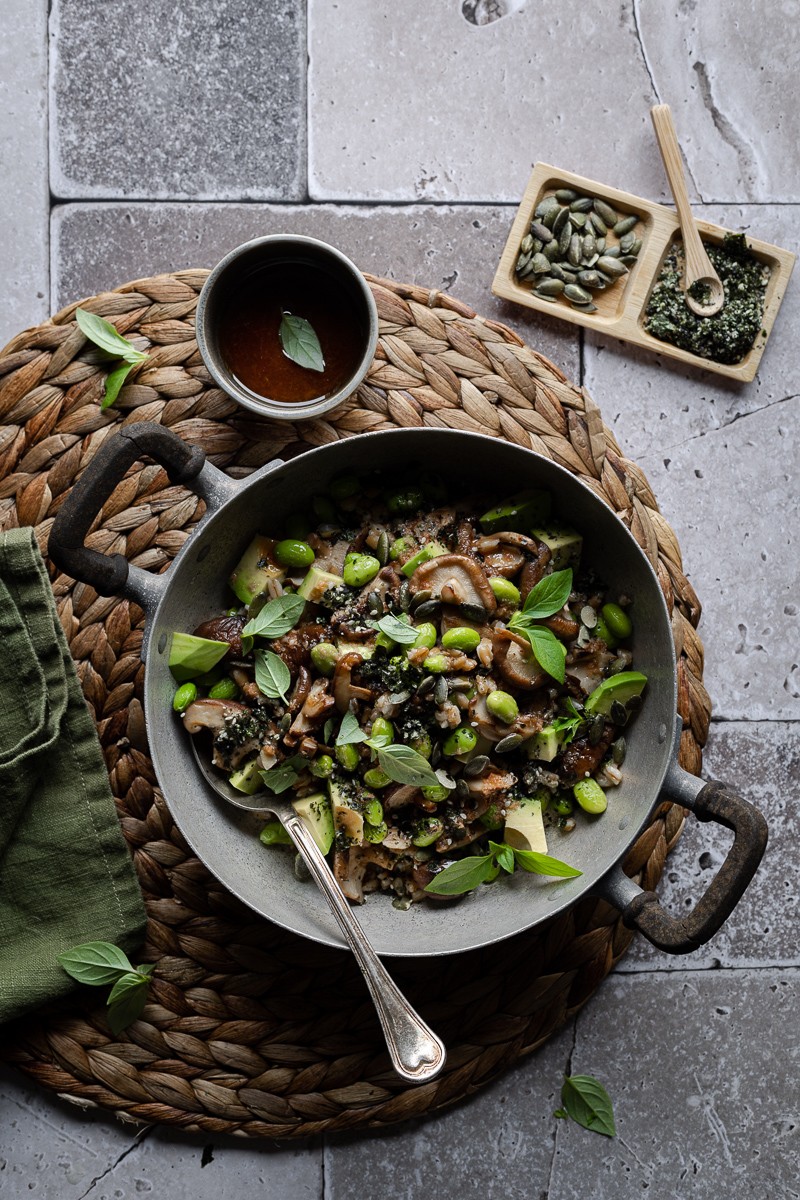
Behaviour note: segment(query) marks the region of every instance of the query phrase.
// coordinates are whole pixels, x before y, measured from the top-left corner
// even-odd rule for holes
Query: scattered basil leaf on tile
[[[105,392],[100,407],[102,412],[112,406],[117,398],[124,382],[135,364],[128,362],[123,362],[108,374],[105,384]]]
[[[596,1078],[586,1075],[565,1076],[561,1094],[562,1104],[568,1116],[585,1128],[608,1137],[614,1137],[616,1133],[612,1102],[605,1088]]]

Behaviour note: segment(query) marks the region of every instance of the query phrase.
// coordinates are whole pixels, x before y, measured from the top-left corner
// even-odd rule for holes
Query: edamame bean
[[[419,754],[426,759],[430,758],[433,746],[431,736],[426,730],[418,735],[409,739],[409,746]]]
[[[197,686],[192,682],[188,682],[183,684],[175,691],[172,704],[174,711],[178,712],[182,712],[197,699]]]
[[[309,765],[310,773],[317,778],[329,778],[333,772],[334,768],[334,759],[329,755],[323,754],[317,756]]]
[[[565,794],[560,794],[555,801],[554,808],[557,815],[563,817],[568,817],[572,814],[574,806],[571,798]]]
[[[274,549],[274,556],[281,565],[289,567],[308,567],[314,562],[315,552],[307,542],[298,539],[288,538],[277,543]]]
[[[356,495],[360,490],[360,483],[358,477],[352,474],[346,474],[337,477],[330,482],[329,487],[329,491],[335,500],[340,501]]]
[[[476,649],[480,641],[480,633],[468,626],[457,626],[447,630],[442,637],[442,644],[444,648],[468,652]]]
[[[371,730],[370,738],[383,747],[392,743],[394,739],[394,729],[392,723],[388,720],[380,716],[373,719]]]
[[[312,647],[310,654],[312,664],[319,673],[328,677],[333,675],[339,655],[337,648],[331,642],[321,642]]]
[[[365,799],[363,811],[364,820],[373,826],[377,826],[383,821],[384,813],[382,804],[375,796],[370,796]]]
[[[412,548],[412,544],[409,539],[401,537],[395,540],[392,544],[389,551],[389,556],[391,560],[396,560]]]
[[[450,666],[448,658],[441,654],[431,654],[426,657],[423,664],[423,669],[432,674],[441,674],[448,671]]]
[[[445,800],[450,796],[450,790],[442,785],[432,785],[420,788],[425,799],[433,803],[440,803]]]
[[[386,502],[389,511],[396,514],[403,514],[410,513],[421,507],[423,500],[423,495],[420,489],[410,487],[387,495]]]
[[[618,642],[611,631],[604,618],[602,612],[598,612],[595,628],[592,632],[594,636],[604,641],[610,650],[616,649]]]
[[[345,556],[343,571],[343,578],[346,585],[352,587],[362,587],[375,578],[381,568],[379,560],[371,555],[352,552]]]
[[[521,599],[521,595],[519,589],[509,580],[501,576],[489,578],[489,584],[497,600],[503,603],[511,604],[518,606]]]
[[[352,772],[357,768],[360,760],[360,754],[355,744],[351,743],[335,747],[335,756],[340,765],[347,771]]]
[[[461,725],[452,731],[445,740],[442,747],[445,755],[451,756],[462,755],[470,752],[477,745],[477,734],[471,726]]]
[[[504,819],[497,806],[493,804],[487,810],[480,819],[481,824],[489,831],[493,831],[501,828],[504,823]]]
[[[238,695],[239,689],[237,685],[232,678],[227,677],[212,686],[208,694],[210,699],[232,700]]]
[[[381,822],[377,825],[372,825],[365,823],[363,829],[365,840],[371,843],[380,843],[384,840],[388,833],[388,827],[385,822]]]
[[[580,781],[573,786],[573,793],[581,808],[589,814],[599,814],[605,811],[607,807],[607,799],[606,794],[597,782],[593,779],[589,778]]]
[[[608,603],[602,606],[602,612],[606,625],[614,636],[622,641],[631,635],[633,628],[632,623],[626,612],[618,604]]]
[[[417,821],[413,828],[412,842],[415,846],[422,847],[430,845],[438,839],[444,831],[444,826],[441,818],[430,816]]]
[[[509,693],[499,690],[495,690],[486,697],[486,706],[490,714],[505,724],[510,724],[519,716],[519,709],[516,700]]]
[[[283,826],[279,821],[270,821],[263,827],[259,836],[261,842],[266,845],[285,844],[292,844],[291,838]]]
[[[392,782],[390,777],[378,767],[371,768],[364,773],[364,782],[368,787],[378,790],[387,786]]]
[[[417,636],[412,648],[424,647],[432,649],[436,644],[438,633],[436,626],[429,622],[425,622],[417,627]]]

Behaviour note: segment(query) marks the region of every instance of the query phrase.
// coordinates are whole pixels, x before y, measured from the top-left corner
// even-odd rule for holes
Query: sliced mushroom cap
[[[300,737],[313,731],[334,707],[334,697],[329,694],[329,681],[324,678],[317,678],[311,686],[299,712],[292,723],[285,739],[289,744],[296,742]]]
[[[446,554],[432,559],[418,567],[409,581],[412,592],[429,590],[433,596],[440,596],[444,603],[460,606],[467,604],[481,606],[489,616],[496,610],[496,600],[484,572],[477,562],[463,555]]]
[[[228,656],[239,657],[243,653],[241,638],[243,628],[247,621],[247,617],[239,615],[226,615],[214,618],[198,626],[194,631],[195,636],[215,641],[228,642],[230,648]]]
[[[206,698],[195,701],[186,708],[184,715],[184,726],[190,734],[195,734],[204,729],[217,733],[224,728],[226,717],[239,713],[246,713],[250,711],[247,706],[236,701]]]
[[[333,694],[337,710],[343,714],[349,710],[351,700],[355,699],[368,700],[373,698],[372,690],[355,685],[352,681],[352,670],[363,661],[363,657],[360,653],[352,651],[341,655],[337,662],[333,679]]]
[[[545,542],[531,539],[535,546],[535,557],[527,561],[520,576],[519,585],[521,596],[524,601],[530,591],[543,577],[552,556],[552,552]]]
[[[486,565],[493,575],[499,575],[509,578],[516,574],[531,556],[538,557],[540,542],[523,534],[508,531],[481,537],[476,544],[476,549],[482,556]]]
[[[485,801],[484,812],[496,799],[500,799],[516,784],[516,777],[509,772],[493,768],[480,777],[467,779],[467,785],[471,799]],[[474,815],[480,815],[479,811]]]
[[[356,904],[362,904],[364,900],[362,883],[368,863],[356,847],[346,851],[334,850],[334,875],[347,899]]]
[[[386,789],[382,794],[382,803],[385,811],[390,811],[398,809],[412,803],[419,794],[419,788],[413,785],[395,784]]]
[[[526,690],[534,690],[543,686],[549,678],[536,661],[529,641],[507,629],[495,631],[493,642],[494,665],[507,681],[516,687]]]

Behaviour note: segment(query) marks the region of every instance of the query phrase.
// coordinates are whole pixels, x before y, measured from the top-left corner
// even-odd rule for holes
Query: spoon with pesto
[[[723,286],[704,248],[692,214],[688,196],[680,149],[669,105],[658,105],[651,108],[651,115],[662,159],[675,203],[681,228],[684,250],[684,295],[687,306],[698,316],[707,317],[718,313],[725,300]]]

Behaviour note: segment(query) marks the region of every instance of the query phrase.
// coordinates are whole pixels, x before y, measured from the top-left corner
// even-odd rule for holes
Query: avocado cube
[[[409,578],[421,564],[431,559],[448,553],[448,549],[440,543],[435,541],[431,541],[423,546],[410,558],[403,565],[401,569],[403,575]]]
[[[183,682],[193,679],[211,670],[229,652],[230,644],[226,641],[218,641],[176,631],[172,635],[168,664],[170,670],[176,681]]]
[[[507,813],[505,825],[504,840],[511,848],[547,854],[547,844],[542,815],[542,808],[540,799],[530,797],[520,799],[515,806]]]
[[[343,577],[316,567],[312,566],[297,589],[297,594],[310,602],[320,603],[325,593],[330,588],[345,584]]]
[[[245,604],[250,604],[254,598],[265,590],[270,579],[282,579],[285,575],[284,569],[274,563],[271,558],[274,541],[258,534],[245,551],[229,578],[229,585],[239,600]]]
[[[261,764],[258,758],[254,758],[239,769],[231,773],[228,780],[231,786],[248,795],[253,795],[264,787],[260,772]]]
[[[322,854],[327,855],[331,848],[334,838],[334,826],[331,805],[327,797],[322,793],[316,793],[292,802],[293,808],[311,834]]]
[[[624,705],[635,696],[640,696],[647,682],[646,676],[640,672],[628,671],[616,674],[602,681],[590,694],[585,703],[585,712],[590,714],[595,713],[606,715],[610,713],[612,705],[616,702]]]
[[[546,525],[538,525],[530,529],[531,536],[545,543],[551,550],[551,563],[554,570],[559,570],[571,567],[576,570],[579,565],[582,549],[582,536],[575,530],[565,525],[552,524]]]
[[[548,491],[540,489],[531,489],[514,495],[501,504],[483,514],[480,518],[481,529],[486,535],[506,531],[526,533],[532,525],[544,525],[549,519],[551,507],[551,496]]]
[[[341,849],[363,845],[364,841],[364,823],[363,814],[349,797],[345,788],[331,778],[328,783],[333,825],[337,847]]]
[[[528,758],[547,762],[551,762],[557,755],[561,742],[559,735],[552,725],[547,725],[528,742],[527,754]]]

